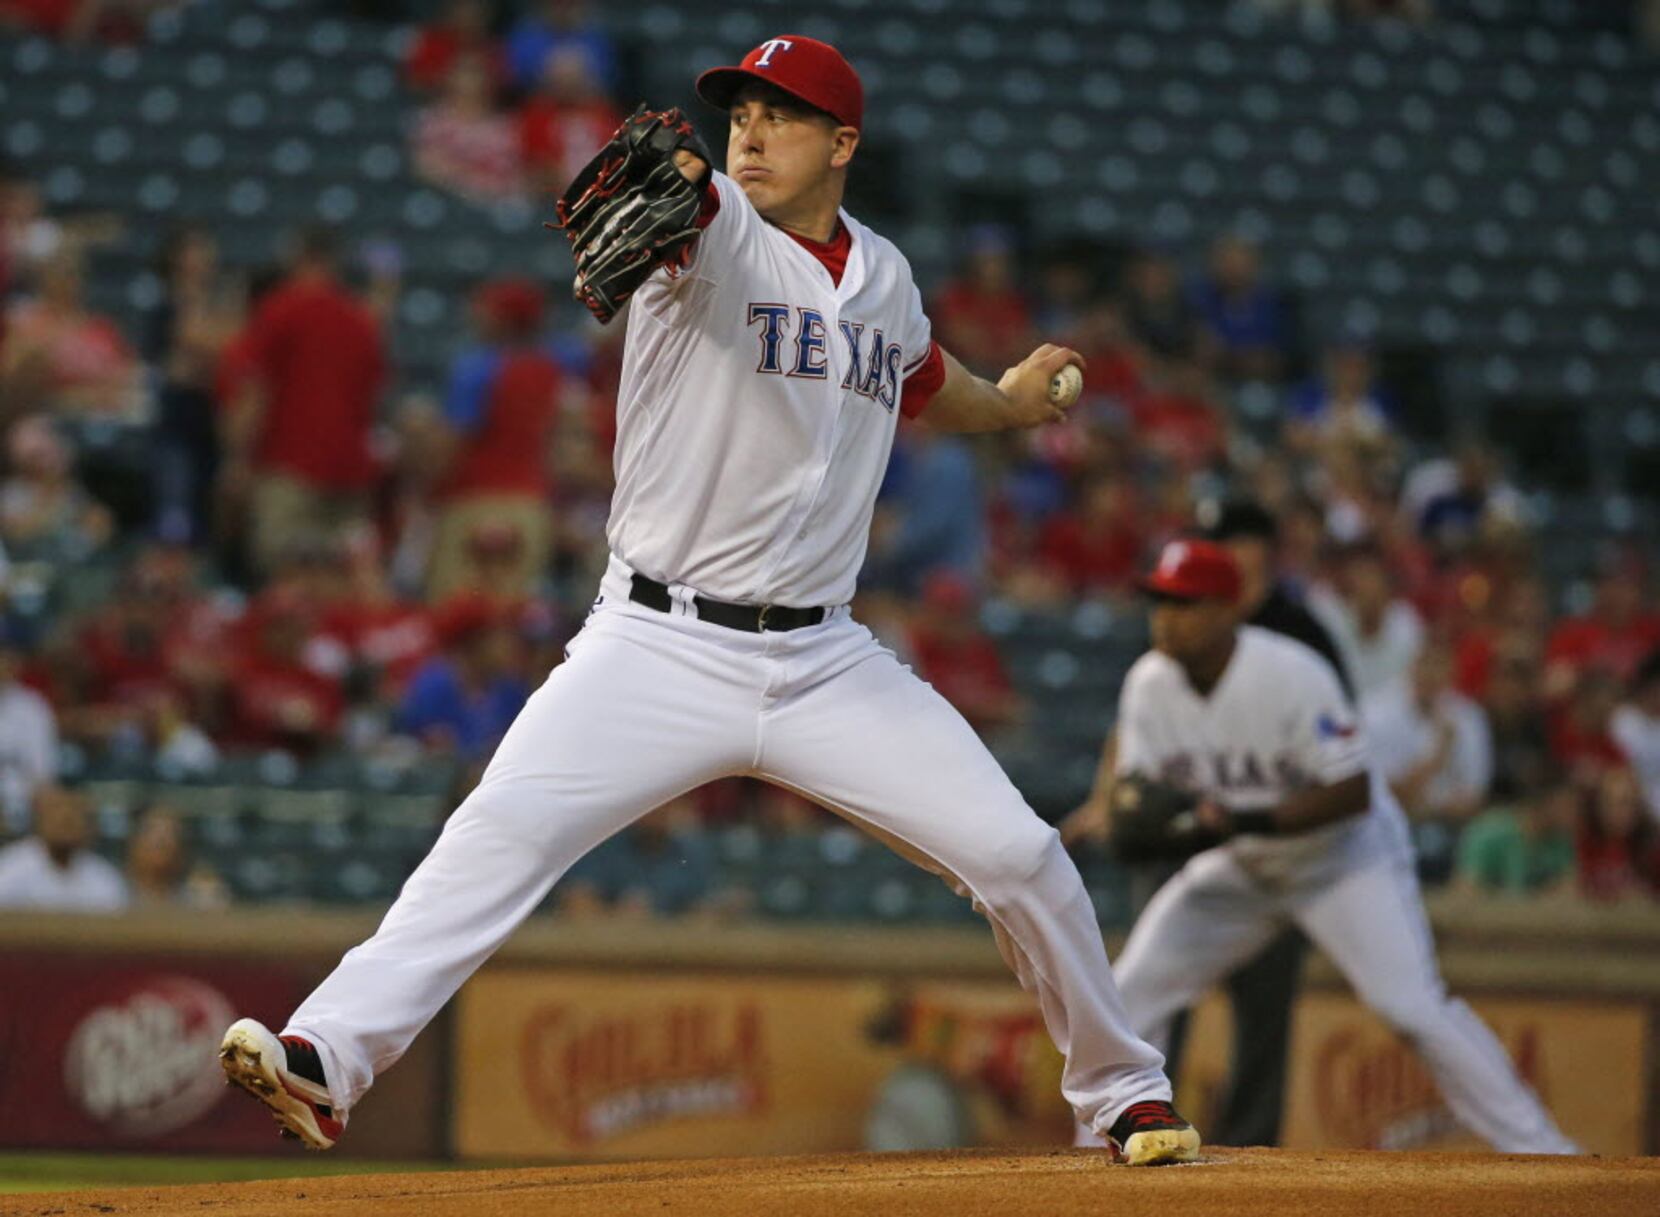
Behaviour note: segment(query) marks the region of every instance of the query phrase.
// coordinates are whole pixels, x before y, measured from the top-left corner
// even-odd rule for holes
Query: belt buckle
[[[774,606],[770,604],[760,606],[757,619],[757,632],[764,632],[766,628],[766,624],[768,617]]]

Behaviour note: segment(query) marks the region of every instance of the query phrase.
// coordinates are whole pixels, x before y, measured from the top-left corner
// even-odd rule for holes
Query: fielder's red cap
[[[1163,549],[1152,572],[1140,581],[1141,590],[1154,597],[1185,601],[1216,600],[1232,602],[1238,599],[1240,592],[1240,575],[1234,557],[1222,546],[1210,541],[1181,539],[1169,542]]]
[[[786,34],[763,41],[745,57],[739,66],[710,68],[698,77],[695,90],[702,99],[718,108],[727,109],[740,88],[751,81],[767,82],[835,118],[841,125],[862,128],[863,88],[857,73],[840,52],[827,43],[801,35]]]

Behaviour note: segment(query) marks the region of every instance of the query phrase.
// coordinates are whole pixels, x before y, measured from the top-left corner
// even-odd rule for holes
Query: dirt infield
[[[1324,1217],[1506,1217],[1510,1215],[1628,1217],[1660,1213],[1660,1159],[1549,1159],[1470,1154],[1299,1153],[1265,1150],[1216,1150],[1194,1165],[1143,1170],[1111,1166],[1100,1152],[1058,1150],[1020,1153],[1001,1152],[681,1161],[509,1171],[307,1178],[268,1182],[71,1192],[0,1198],[3,1217],[69,1217],[92,1213],[134,1215],[185,1214],[226,1217],[283,1212],[317,1216],[387,1214],[522,1217],[552,1211],[563,1217],[787,1214],[791,1217],[868,1214],[896,1217],[1088,1214],[1092,1217],[1236,1217],[1317,1213]]]

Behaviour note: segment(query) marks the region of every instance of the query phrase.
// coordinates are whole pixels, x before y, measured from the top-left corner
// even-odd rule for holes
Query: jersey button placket
[[[823,461],[806,472],[814,489],[803,508],[799,526],[794,533],[789,549],[804,541],[810,530],[813,512],[822,494],[831,461],[837,430],[834,421],[824,442],[828,450]],[[818,303],[825,318],[827,335],[840,335],[840,301],[836,286],[827,269],[813,259],[828,291],[827,298]],[[827,383],[839,386],[841,382],[835,375],[835,360],[827,360]],[[838,421],[843,404],[841,390],[837,387],[835,399],[835,416]],[[840,346],[832,346],[830,350],[840,352]]]

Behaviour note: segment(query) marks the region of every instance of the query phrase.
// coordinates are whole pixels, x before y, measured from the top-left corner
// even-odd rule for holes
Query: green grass
[[[412,1162],[342,1159],[327,1155],[312,1154],[266,1158],[13,1152],[0,1154],[0,1193],[63,1191],[107,1187],[180,1184],[352,1174],[468,1169],[466,1165],[441,1162]]]

